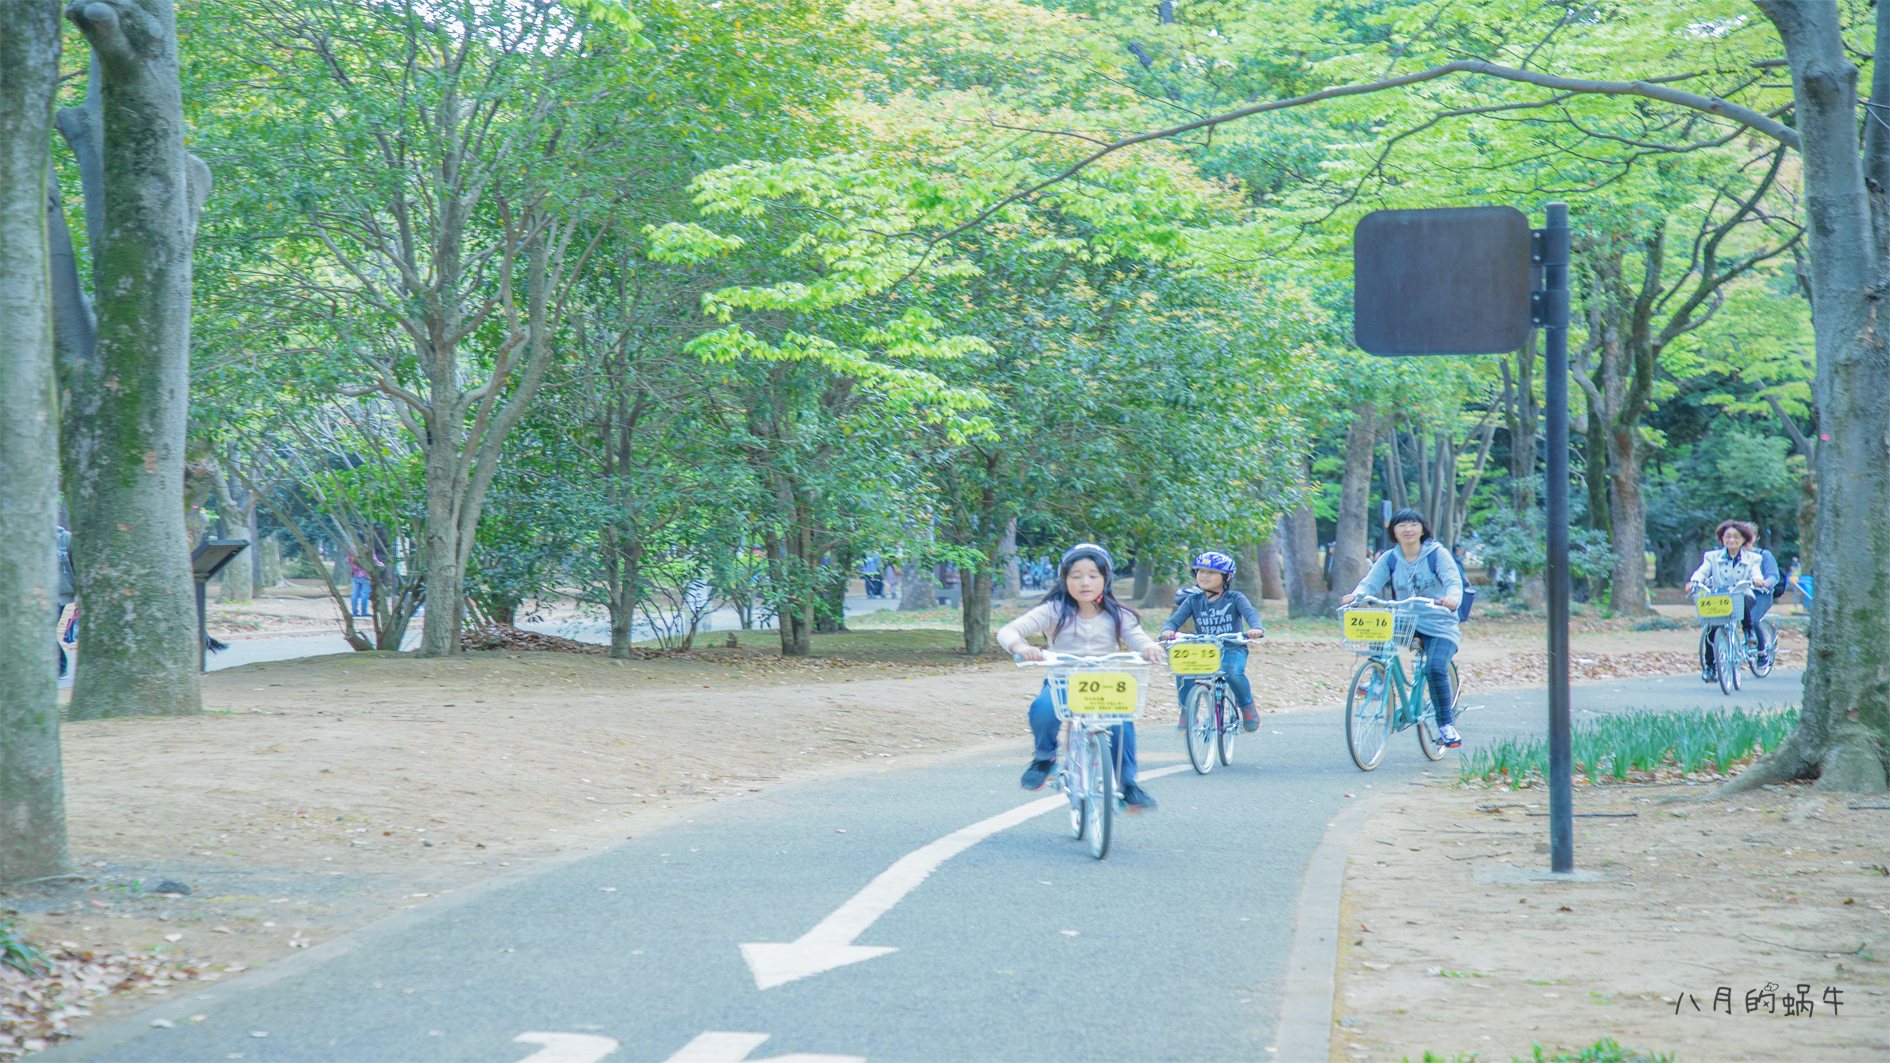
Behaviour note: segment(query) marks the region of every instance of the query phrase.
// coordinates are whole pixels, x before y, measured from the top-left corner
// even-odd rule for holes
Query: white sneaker
[[[1453,725],[1443,725],[1439,727],[1439,743],[1446,748],[1458,748],[1462,743],[1462,739]]]

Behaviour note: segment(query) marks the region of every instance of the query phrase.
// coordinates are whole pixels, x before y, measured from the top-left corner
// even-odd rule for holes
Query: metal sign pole
[[[1568,331],[1570,304],[1568,277],[1570,250],[1567,203],[1549,203],[1537,248],[1537,264],[1544,267],[1544,285],[1533,317],[1545,331],[1545,404],[1547,408],[1546,473],[1547,562],[1546,566],[1549,766],[1551,870],[1559,874],[1573,871],[1571,696],[1569,680],[1568,610],[1570,593],[1569,548],[1569,476]]]

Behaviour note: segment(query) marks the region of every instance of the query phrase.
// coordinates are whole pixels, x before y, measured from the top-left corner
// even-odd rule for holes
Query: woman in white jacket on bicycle
[[[1691,591],[1703,590],[1720,591],[1729,590],[1740,581],[1750,581],[1752,588],[1746,592],[1741,627],[1758,642],[1760,653],[1769,653],[1772,648],[1764,644],[1764,629],[1760,622],[1770,606],[1773,581],[1764,570],[1762,552],[1752,546],[1758,535],[1753,524],[1731,519],[1720,522],[1714,535],[1722,548],[1705,551],[1700,565],[1688,579],[1686,588]],[[1711,647],[1709,643],[1703,665],[1703,678],[1710,681],[1714,673]]]

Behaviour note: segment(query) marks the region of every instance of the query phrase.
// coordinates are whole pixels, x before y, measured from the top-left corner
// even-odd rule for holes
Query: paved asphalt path
[[[897,950],[762,990],[743,959],[742,943],[796,941],[906,855],[971,824],[1042,797],[1017,790],[1026,747],[777,787],[718,804],[606,851],[436,902],[354,935],[353,947],[269,982],[270,970],[189,996],[174,1028],[141,1028],[130,1040],[78,1042],[53,1050],[56,1058],[125,1061],[485,1061],[549,1063],[845,1058],[876,1060],[1208,1060],[1269,1059],[1303,871],[1329,820],[1349,802],[1423,777],[1450,775],[1455,758],[1425,762],[1410,731],[1396,736],[1383,766],[1366,776],[1349,762],[1339,710],[1265,716],[1258,734],[1241,736],[1235,764],[1199,778],[1186,765],[1179,734],[1145,727],[1143,773],[1181,764],[1181,770],[1146,782],[1161,810],[1119,822],[1108,860],[1093,861],[1059,809],[1004,828],[950,857],[852,941]],[[1716,688],[1675,678],[1576,687],[1577,713],[1728,704]],[[1469,741],[1544,730],[1542,693],[1467,694]],[[1740,704],[1796,702],[1796,672],[1749,684]],[[1019,731],[1031,681],[1018,678]]]

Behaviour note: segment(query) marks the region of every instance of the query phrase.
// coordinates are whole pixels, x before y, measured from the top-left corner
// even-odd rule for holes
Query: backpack
[[[1425,555],[1434,579],[1441,583],[1441,575],[1439,571],[1437,558],[1440,554],[1449,557],[1453,566],[1457,568],[1462,588],[1462,596],[1456,613],[1460,622],[1469,619],[1477,592],[1469,582],[1461,567],[1448,551],[1440,548],[1436,551],[1429,551]],[[1401,550],[1394,546],[1386,551],[1386,556],[1390,557],[1390,570],[1394,586],[1397,565],[1401,556]]]

